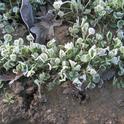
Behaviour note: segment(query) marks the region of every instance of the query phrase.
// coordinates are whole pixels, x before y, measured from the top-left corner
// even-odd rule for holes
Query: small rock
[[[45,112],[48,114],[52,112],[52,111],[53,110],[49,109]]]
[[[20,92],[24,90],[24,87],[23,87],[21,82],[16,82],[12,84],[11,87],[11,88],[15,94],[19,94]]]
[[[38,97],[38,95],[34,94],[34,101],[40,101],[38,102],[42,104],[43,103],[47,103],[48,99],[47,99],[46,95],[41,95],[41,98]]]
[[[30,87],[26,89],[26,93],[28,94],[32,94],[34,91],[34,87]]]
[[[106,124],[113,124],[113,121],[111,120],[109,120],[104,123]]]
[[[124,116],[120,117],[119,118],[120,124],[124,124]]]
[[[124,107],[124,100],[118,100],[117,102],[119,107]]]
[[[23,102],[23,98],[18,96],[17,97],[18,103],[20,107],[22,106]]]
[[[63,94],[66,95],[67,95],[72,93],[72,89],[70,88],[66,88],[65,90],[64,88]]]
[[[82,124],[88,124],[87,120],[83,119]]]
[[[54,115],[55,114],[50,114],[46,117],[46,121],[47,119],[48,123],[52,123],[55,124],[56,123],[56,119]]]
[[[47,99],[46,95],[42,95],[42,96],[40,100],[41,103],[47,103],[48,99]]]

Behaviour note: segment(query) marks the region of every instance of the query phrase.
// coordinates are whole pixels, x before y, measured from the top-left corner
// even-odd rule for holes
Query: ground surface
[[[76,97],[74,96],[75,92],[72,87],[68,86],[66,86],[58,88],[51,92],[46,94],[47,100],[46,104],[45,102],[44,104],[42,100],[37,99],[36,95],[35,97],[34,95],[34,99],[31,104],[29,110],[25,112],[20,106],[19,99],[13,104],[9,106],[4,104],[3,103],[1,99],[0,106],[0,124],[21,124],[23,121],[23,124],[30,124],[29,121],[34,124],[124,124],[124,90],[122,89],[117,89],[112,87],[111,85],[107,84],[107,85],[100,89],[96,89],[92,91],[88,91],[87,93],[89,97],[84,101],[80,104],[80,100]],[[3,121],[4,123],[1,122]]]
[[[30,99],[31,98],[28,110],[25,110],[25,108],[21,106],[23,106],[22,97],[18,96],[20,95],[15,94],[16,90],[10,91],[11,94],[15,96],[15,103],[10,105],[4,104],[2,100],[3,99],[3,95],[0,96],[0,124],[53,124],[124,124],[124,91],[123,89],[119,89],[112,87],[111,83],[106,83],[101,89],[97,89],[97,88],[91,91],[87,91],[87,98],[83,101],[80,104],[80,99],[75,96],[75,95],[77,91],[74,90],[72,86],[65,85],[58,88],[44,95],[42,95],[42,99],[39,99],[36,93],[33,93],[32,86],[26,89],[26,90],[30,92],[31,90],[31,95],[27,96],[27,105],[28,103],[28,99]],[[68,27],[65,25],[60,27],[56,28],[55,33],[55,38],[63,44],[66,42],[69,42],[68,31]],[[26,34],[25,27],[22,27],[14,36],[15,38],[22,37]]]

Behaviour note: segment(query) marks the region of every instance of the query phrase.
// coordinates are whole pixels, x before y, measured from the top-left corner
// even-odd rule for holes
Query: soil
[[[22,106],[22,98],[17,95],[15,95],[15,103],[10,105],[4,104],[2,101],[3,96],[0,97],[0,124],[22,124],[20,123],[27,124],[124,124],[124,90],[122,89],[117,89],[112,86],[111,83],[107,83],[100,89],[95,89],[87,91],[87,96],[85,100],[81,102],[79,101],[81,100],[76,97],[75,98],[76,91],[72,86],[66,85],[60,87],[42,96],[48,100],[44,102],[43,99],[39,99],[37,95],[38,94],[34,94],[29,109],[25,111],[25,110]]]
[[[68,28],[70,28],[66,25],[61,25],[63,26],[55,27],[55,38],[58,42],[58,44],[64,44],[71,41],[71,39],[69,35]]]

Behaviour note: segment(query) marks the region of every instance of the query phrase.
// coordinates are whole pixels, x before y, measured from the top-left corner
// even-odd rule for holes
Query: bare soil
[[[0,97],[0,124],[52,124],[124,124],[124,90],[122,89],[117,89],[113,87],[112,87],[111,83],[107,83],[100,89],[96,89],[98,88],[88,91],[87,92],[87,96],[85,100],[80,103],[80,100],[76,97],[75,96],[76,92],[73,87],[72,87],[68,85],[62,86],[49,93],[45,94],[45,98],[47,98],[47,102],[43,102],[43,99],[39,99],[35,93],[29,109],[26,111],[22,108],[21,97],[16,96],[16,99],[14,104],[8,105],[4,104],[2,101],[3,96]]]

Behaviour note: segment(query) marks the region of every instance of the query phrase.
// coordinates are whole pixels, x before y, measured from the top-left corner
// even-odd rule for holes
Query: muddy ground
[[[87,96],[85,100],[80,103],[80,99],[79,98],[75,96],[76,92],[71,86],[67,85],[62,86],[46,94],[44,97],[47,100],[45,101],[42,99],[38,99],[36,94],[35,93],[29,109],[26,112],[22,107],[20,101],[21,101],[21,97],[16,96],[15,104],[7,105],[2,102],[2,95],[0,98],[0,124],[32,124],[83,124],[124,124],[124,90],[122,89],[117,89],[113,87],[112,87],[111,83],[107,83],[100,89],[96,89],[89,91],[87,91]]]

